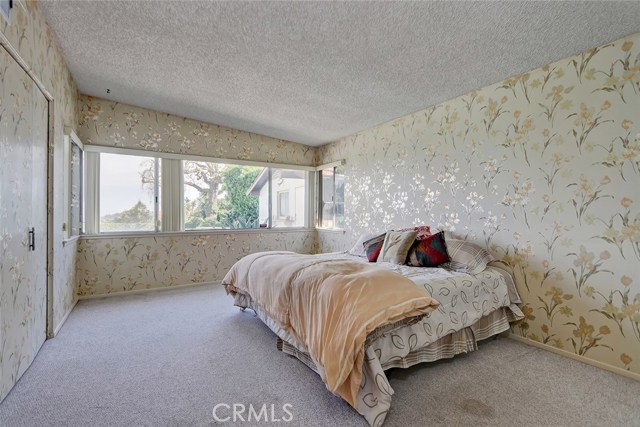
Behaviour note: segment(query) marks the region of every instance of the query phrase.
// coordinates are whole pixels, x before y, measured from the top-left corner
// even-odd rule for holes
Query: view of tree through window
[[[186,230],[209,228],[237,229],[242,228],[259,228],[258,212],[259,202],[258,197],[248,193],[258,175],[266,168],[250,166],[230,165],[210,162],[190,161],[184,161],[183,165],[184,175],[184,224]]]

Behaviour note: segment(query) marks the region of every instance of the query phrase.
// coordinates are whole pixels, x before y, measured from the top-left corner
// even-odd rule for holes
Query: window
[[[87,159],[87,233],[179,231],[218,229],[248,229],[282,227],[308,227],[308,188],[310,167],[290,168],[274,168],[255,162],[229,163],[201,157],[139,151],[116,148],[90,147]]]
[[[99,193],[99,232],[147,231],[156,231],[156,226],[159,215],[158,203],[158,166],[159,158],[107,153],[100,153]]]
[[[268,192],[268,186],[261,185],[258,178],[267,168],[198,161],[183,161],[184,172],[183,176],[184,190],[184,226],[185,230],[208,229],[237,229],[256,228],[260,226],[261,195],[263,191]]]
[[[65,222],[63,227],[65,238],[71,238],[79,235],[83,233],[84,200],[83,201],[84,185],[84,147],[74,131],[71,130],[66,132],[63,149],[64,163],[64,173],[63,177],[64,187]]]
[[[335,228],[339,229],[344,228],[344,175],[341,164],[339,165],[329,165],[320,167],[318,173],[318,217],[317,226],[323,228]]]

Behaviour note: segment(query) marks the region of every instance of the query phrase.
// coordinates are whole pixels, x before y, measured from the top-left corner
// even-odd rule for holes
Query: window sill
[[[314,228],[295,227],[297,228],[263,228],[251,229],[199,230],[195,230],[171,232],[131,232],[105,233],[90,235],[82,235],[80,240],[107,239],[127,238],[142,237],[184,237],[189,236],[212,235],[246,234],[279,233],[312,232]]]
[[[316,230],[320,232],[329,233],[334,233],[345,234],[346,232],[346,230],[345,229],[335,228],[323,228],[317,227]]]

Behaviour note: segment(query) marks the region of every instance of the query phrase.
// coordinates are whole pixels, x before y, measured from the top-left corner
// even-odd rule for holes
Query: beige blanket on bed
[[[261,252],[244,257],[234,265],[224,278],[223,283],[228,293],[240,293],[248,295],[302,345],[312,358],[329,390],[339,395],[354,407],[358,390],[361,383],[365,340],[368,333],[381,326],[407,318],[424,315],[437,308],[438,302],[421,290],[410,280],[396,273],[373,265],[344,260],[323,260],[310,255],[302,255],[289,252]]]

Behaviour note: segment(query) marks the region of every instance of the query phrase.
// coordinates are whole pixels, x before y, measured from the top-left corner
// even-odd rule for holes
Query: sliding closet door
[[[32,362],[46,336],[46,216],[48,103],[33,81],[9,55],[4,48],[0,47],[0,402]]]

